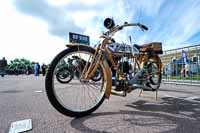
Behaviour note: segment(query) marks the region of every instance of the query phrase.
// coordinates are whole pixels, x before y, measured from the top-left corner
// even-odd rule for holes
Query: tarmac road
[[[111,96],[110,100],[105,100],[101,107],[92,114],[82,118],[76,119],[65,116],[59,113],[52,107],[47,98],[44,86],[44,77],[35,77],[32,75],[28,76],[24,75],[22,76],[6,76],[3,78],[0,77],[0,133],[8,132],[10,127],[11,122],[26,119],[32,119],[33,128],[29,133],[61,133],[86,132],[91,133],[110,132],[121,133],[125,132],[136,133],[153,133],[157,132],[162,133],[200,133],[200,87],[164,84],[160,88],[158,100],[155,100],[155,92],[144,92],[142,97],[138,97],[140,90],[135,90],[126,97]],[[39,91],[42,90],[42,93],[37,93],[34,91]]]

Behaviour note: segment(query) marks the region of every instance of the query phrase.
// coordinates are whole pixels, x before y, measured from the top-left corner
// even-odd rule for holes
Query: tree
[[[22,59],[17,59],[11,60],[8,66],[8,74],[18,74],[16,75],[21,74],[26,74],[28,70],[30,73],[33,73],[34,64],[35,63],[24,58],[20,58]]]

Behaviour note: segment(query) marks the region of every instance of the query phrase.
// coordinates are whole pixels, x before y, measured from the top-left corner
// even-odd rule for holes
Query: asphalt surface
[[[155,98],[155,92],[144,92],[142,96],[138,97],[140,90],[136,90],[132,92],[126,97],[111,96],[110,100],[105,100],[103,104],[95,112],[88,116],[78,119],[62,115],[53,108],[49,102],[46,95],[44,85],[44,77],[34,77],[33,75],[27,76],[6,76],[3,78],[0,77],[0,133],[8,132],[10,127],[11,122],[26,119],[32,119],[33,128],[29,133],[62,133],[85,132],[92,133],[109,132],[122,133],[126,132],[135,133],[153,133],[157,132],[162,133],[200,133],[200,87],[166,84],[162,84],[159,93],[158,101]],[[44,91],[40,93],[34,91]]]

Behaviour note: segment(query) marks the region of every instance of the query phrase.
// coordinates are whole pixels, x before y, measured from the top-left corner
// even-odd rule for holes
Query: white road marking
[[[178,98],[178,97],[170,95],[164,95],[164,97],[167,97]]]
[[[42,93],[44,91],[40,90],[36,90],[38,91],[33,91],[37,93]]]

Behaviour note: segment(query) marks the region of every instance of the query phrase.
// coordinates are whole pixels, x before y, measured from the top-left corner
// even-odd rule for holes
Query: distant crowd
[[[34,62],[30,63],[29,61],[25,59],[20,59],[24,62],[20,63],[19,64],[20,60],[18,59],[16,59],[9,64],[8,64],[6,59],[4,56],[1,60],[0,58],[0,76],[3,77],[6,75],[14,75],[25,74],[29,75],[30,74],[34,74],[35,76],[39,76],[41,73],[44,77],[45,76],[48,66],[43,63],[41,67],[40,65],[38,62]]]
[[[40,72],[40,64],[39,63],[35,63],[34,66],[34,74],[35,76],[39,76]],[[42,72],[41,70],[43,77],[44,75],[45,77],[46,71],[47,66],[43,63],[41,67]]]

